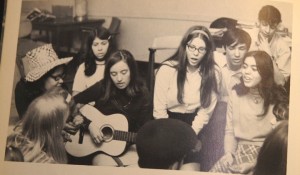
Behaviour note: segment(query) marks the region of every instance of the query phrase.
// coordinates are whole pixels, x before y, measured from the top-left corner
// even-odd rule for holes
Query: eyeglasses
[[[203,54],[206,53],[206,48],[203,47],[197,48],[194,46],[187,44],[187,46],[189,50],[189,51],[194,52],[196,49],[199,53]]]
[[[53,76],[55,75],[51,75],[49,76],[55,80],[55,81],[59,81],[60,79],[63,80],[65,76],[65,74],[61,74],[63,75],[59,75]]]

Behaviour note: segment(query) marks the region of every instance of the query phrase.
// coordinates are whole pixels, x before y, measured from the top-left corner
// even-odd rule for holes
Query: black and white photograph
[[[294,175],[300,170],[296,160],[300,156],[299,149],[298,127],[300,123],[298,115],[299,83],[298,55],[299,27],[295,19],[299,10],[299,3],[292,0],[164,0],[123,0],[4,0],[3,4],[0,69],[0,109],[1,121],[0,171],[6,174],[149,174],[157,173],[166,174],[225,174],[268,175]]]

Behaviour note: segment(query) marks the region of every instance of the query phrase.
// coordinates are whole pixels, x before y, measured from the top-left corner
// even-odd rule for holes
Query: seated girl
[[[129,127],[129,132],[137,132],[141,126],[145,124],[148,121],[152,119],[152,114],[151,107],[152,103],[150,99],[149,93],[144,83],[140,80],[135,60],[132,54],[128,51],[124,50],[120,50],[113,53],[107,60],[103,79],[84,91],[73,97],[76,103],[86,104],[92,101],[96,101],[94,107],[105,115],[109,115],[118,113],[123,115],[127,118]],[[91,159],[91,163],[95,165],[120,166],[126,166],[135,164],[137,165],[138,158],[135,149],[135,145],[128,144],[123,154],[116,157],[112,157],[105,154],[98,153],[90,155],[87,159]],[[87,130],[89,130],[90,136],[93,140],[95,144],[100,144],[103,140],[103,136],[98,127],[92,121],[86,120],[85,125]],[[76,158],[73,157],[74,162],[76,165]]]
[[[10,134],[7,139],[7,147],[16,148],[20,150],[23,156],[25,162],[48,163],[67,163],[67,158],[64,146],[64,139],[62,135],[62,131],[70,112],[69,109],[69,105],[66,100],[61,94],[53,93],[52,94],[50,89],[50,93],[46,93],[36,98],[29,106],[22,119],[16,126],[13,133]],[[61,89],[61,87],[57,87],[52,90],[54,90],[57,88]]]
[[[180,120],[190,125],[194,130],[197,135],[201,132],[204,126],[209,122],[217,103],[217,98],[218,86],[220,82],[220,72],[214,61],[213,55],[214,47],[213,41],[210,33],[206,27],[202,26],[193,26],[186,32],[175,54],[166,60],[159,69],[156,76],[154,91],[154,107],[153,114],[155,119],[166,118],[171,118]],[[185,165],[180,168],[184,169],[200,170],[199,159],[199,155],[195,154],[192,155],[188,155],[185,161]]]
[[[102,79],[104,75],[105,62],[111,53],[114,48],[112,42],[111,35],[108,30],[102,27],[97,28],[88,30],[89,34],[86,41],[86,47],[84,53],[84,63],[81,64],[78,69],[75,76],[73,86],[73,93],[72,91],[73,96],[83,91],[89,87]]]
[[[253,51],[248,53],[247,52],[242,68],[242,75],[241,82],[233,87],[232,93],[229,99],[227,110],[227,117],[224,144],[225,155],[217,162],[211,170],[211,172],[238,173],[247,173],[254,167],[258,153],[266,137],[272,130],[272,125],[271,121],[275,117],[273,113],[273,108],[275,104],[286,100],[286,94],[283,87],[276,85],[273,74],[273,64],[270,56],[265,51]]]

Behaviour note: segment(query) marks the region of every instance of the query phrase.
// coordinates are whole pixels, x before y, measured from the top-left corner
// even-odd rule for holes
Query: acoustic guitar
[[[65,146],[67,152],[71,155],[77,157],[81,157],[89,155],[96,152],[103,152],[109,155],[113,156],[117,156],[121,154],[124,150],[126,146],[126,142],[130,142],[135,143],[136,133],[128,132],[128,122],[125,116],[121,114],[104,115],[97,109],[90,105],[84,105],[80,110],[82,115],[90,120],[94,123],[99,127],[100,132],[102,132],[104,137],[104,141],[102,143],[98,144],[95,143],[87,131],[78,131],[75,135],[71,135],[72,142],[67,142]]]

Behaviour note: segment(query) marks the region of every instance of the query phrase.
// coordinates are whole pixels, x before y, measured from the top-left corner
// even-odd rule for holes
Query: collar
[[[103,60],[104,61],[94,60],[96,61],[96,65],[105,65],[105,61]]]
[[[192,72],[187,68],[186,71],[187,73],[192,74],[196,73],[200,73],[200,66],[199,66],[196,71]]]

